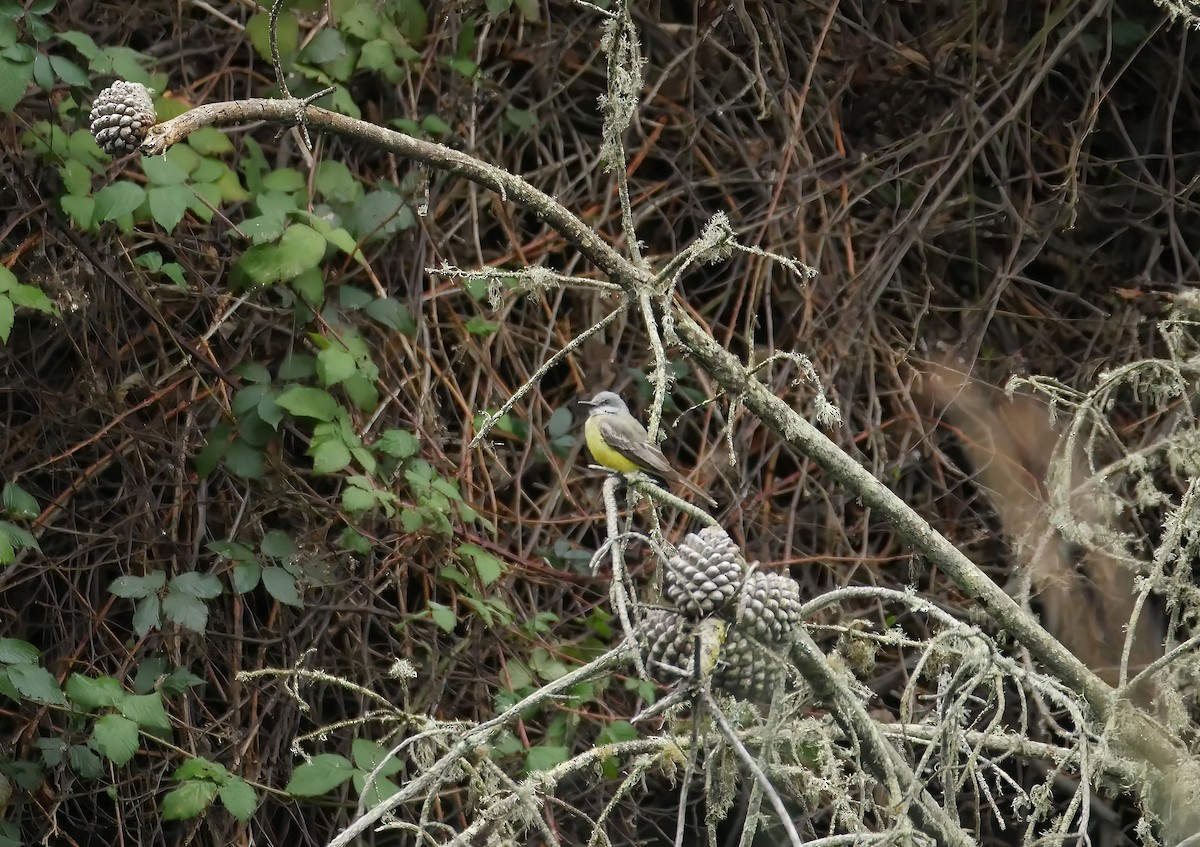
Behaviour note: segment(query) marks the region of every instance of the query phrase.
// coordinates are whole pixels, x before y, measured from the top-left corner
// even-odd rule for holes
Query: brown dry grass
[[[721,209],[746,243],[797,256],[822,274],[806,289],[769,262],[745,254],[688,276],[682,288],[694,311],[737,353],[797,350],[811,357],[846,419],[834,438],[1000,579],[1010,565],[993,510],[948,427],[913,394],[926,363],[948,354],[989,383],[1018,372],[1049,373],[1076,384],[1102,365],[1153,352],[1150,324],[1171,292],[1200,279],[1195,200],[1198,98],[1194,39],[1146,2],[835,2],[700,4],[660,2],[638,8],[648,68],[643,110],[626,138],[637,231],[650,257],[669,257]],[[474,624],[448,636],[425,621],[400,625],[430,599],[456,604],[454,586],[438,578],[448,544],[377,523],[375,553],[363,561],[331,555],[340,520],[331,481],[311,476],[294,433],[281,439],[265,483],[249,485],[221,474],[198,481],[188,459],[217,421],[230,390],[205,367],[168,377],[181,355],[148,314],[107,283],[98,268],[127,277],[183,337],[198,339],[229,296],[221,284],[232,258],[220,224],[185,223],[172,237],[100,238],[83,254],[63,237],[52,168],[16,155],[2,164],[5,263],[81,306],[56,324],[22,315],[0,361],[5,433],[0,465],[47,507],[35,525],[44,552],[0,574],[0,634],[40,645],[58,671],[131,676],[145,656],[163,655],[206,678],[205,691],[173,703],[178,744],[268,786],[283,786],[291,770],[290,740],[308,721],[278,689],[236,683],[237,670],[290,664],[314,647],[313,664],[377,688],[414,710],[470,719],[490,714],[509,665],[540,645],[557,653],[597,637],[582,619],[606,603],[607,581],[546,561],[549,550],[594,548],[602,535],[598,481],[577,451],[558,452],[545,434],[552,411],[602,386],[631,395],[650,359],[642,324],[629,316],[551,375],[521,412],[529,437],[469,451],[471,416],[504,400],[542,361],[613,306],[588,291],[508,298],[497,315],[424,268],[545,264],[568,273],[590,273],[545,225],[464,183],[431,177],[432,215],[370,259],[375,274],[420,317],[417,338],[399,339],[365,325],[392,399],[380,423],[420,432],[424,455],[497,525],[496,537],[462,533],[511,563],[499,593],[519,618],[550,610],[561,622],[540,638]],[[394,90],[364,79],[353,94],[371,120],[438,113],[473,154],[525,176],[611,238],[620,239],[616,191],[596,163],[604,80],[594,17],[555,1],[542,24],[506,17],[479,27],[484,83],[477,90],[438,63],[464,24],[453,3],[433,15],[423,63]],[[730,468],[722,448],[726,406],[721,401],[672,416],[670,449],[712,487],[724,526],[766,567],[789,570],[811,593],[843,584],[917,585],[952,606],[960,601],[857,502],[743,416],[732,423],[740,461]],[[331,584],[309,593],[299,614],[258,596],[214,600],[207,635],[159,633],[132,641],[129,606],[106,591],[116,575],[220,569],[205,544],[284,528],[331,565]],[[85,29],[100,43],[150,47],[172,78],[173,94],[197,102],[264,94],[270,75],[235,32],[199,7],[149,3],[129,8],[73,2],[55,12],[60,29]],[[222,815],[157,833],[157,798],[177,760],[146,754],[113,800],[65,779],[36,798],[39,817],[84,844],[117,827],[139,842],[244,843],[247,836]],[[212,362],[229,371],[243,361],[277,366],[298,336],[287,309],[263,295],[209,345]],[[319,843],[353,812],[353,803],[301,806],[269,799],[254,823],[260,842]],[[317,155],[344,161],[365,181],[401,181],[409,165],[324,139]],[[187,267],[189,290],[145,286],[130,256],[154,245]],[[35,737],[69,730],[56,714],[1,712],[0,727],[22,757]],[[635,701],[616,688],[582,711],[584,744],[596,725],[631,714]],[[359,714],[364,704],[319,688],[309,694],[322,722]],[[677,409],[715,393],[710,379],[679,362]],[[393,655],[413,657],[423,674],[408,692],[383,677]],[[904,655],[881,660],[876,685],[885,696],[904,675]],[[507,106],[537,112],[536,133],[515,133],[503,125]],[[257,134],[278,164],[297,164],[293,141]],[[782,366],[766,376],[782,396],[805,403]],[[452,826],[462,822],[464,797],[443,797],[437,813]],[[50,115],[49,104],[31,96],[18,114],[26,122]],[[501,323],[489,338],[466,331],[473,314]],[[521,741],[536,745],[546,728],[535,721],[517,728]],[[2,127],[5,149],[17,150],[20,120]],[[884,627],[887,609],[852,610]],[[572,798],[593,813],[603,796]],[[624,838],[638,838],[632,806]]]

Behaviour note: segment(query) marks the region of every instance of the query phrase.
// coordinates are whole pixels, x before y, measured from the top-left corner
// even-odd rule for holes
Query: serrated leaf
[[[350,761],[340,755],[332,754],[319,754],[296,768],[285,790],[296,797],[313,797],[328,793],[349,780],[355,771]]]
[[[221,581],[214,575],[195,572],[188,572],[174,576],[170,582],[170,592],[178,592],[202,599],[214,599],[222,593]]]
[[[232,570],[232,580],[234,591],[239,594],[244,594],[254,589],[260,583],[262,568],[256,562],[236,565]]]
[[[401,460],[406,459],[417,454],[420,449],[420,441],[417,436],[404,430],[394,428],[385,431],[375,442],[374,449],[385,454]]]
[[[264,587],[270,595],[280,602],[293,607],[300,608],[304,605],[297,588],[295,577],[282,567],[269,567],[262,570],[262,582]]]
[[[160,590],[166,583],[166,574],[161,571],[154,571],[147,575],[139,577],[133,576],[122,576],[113,581],[109,588],[110,593],[123,598],[134,599],[150,596]]]
[[[161,600],[156,594],[142,599],[136,605],[132,621],[135,632],[139,637],[143,637],[151,631],[161,626]]]
[[[543,771],[548,770],[566,761],[570,755],[569,748],[562,746],[540,745],[529,749],[526,758],[526,769],[531,772]]]
[[[204,602],[192,596],[176,592],[169,592],[161,601],[162,614],[170,621],[184,628],[200,633],[205,631],[208,614],[208,608]]]
[[[46,314],[59,315],[59,309],[41,289],[32,285],[18,284],[8,293],[14,306],[29,308]]]
[[[25,519],[32,519],[38,516],[40,509],[35,498],[16,484],[11,482],[5,484],[0,498],[7,513],[14,518]]]
[[[242,823],[248,823],[258,805],[258,797],[253,788],[243,779],[233,776],[227,783],[219,787],[218,796],[227,811]]]
[[[87,780],[96,779],[103,773],[103,764],[99,757],[89,748],[81,744],[69,746],[67,753],[67,758],[70,766],[77,775]]]
[[[76,708],[87,711],[111,707],[122,701],[127,695],[119,681],[110,676],[92,677],[73,672],[66,682],[66,696]]]
[[[194,197],[194,192],[186,186],[151,187],[147,193],[148,204],[151,216],[167,233],[172,233],[181,221]]]
[[[310,418],[326,422],[333,421],[337,408],[337,403],[327,391],[310,387],[293,385],[283,390],[277,398],[276,403],[294,416]]]
[[[108,714],[100,717],[94,725],[91,742],[93,748],[105,758],[120,766],[127,764],[136,753],[139,745],[138,725],[133,721],[115,714]]]
[[[278,49],[285,68],[290,67],[292,54],[296,52],[299,41],[299,25],[296,16],[286,9],[278,16],[276,31]],[[252,16],[246,25],[245,31],[259,56],[266,61],[272,61],[269,36],[270,14],[265,11]]]
[[[383,777],[394,775],[403,769],[404,765],[402,760],[397,756],[389,755],[390,750],[374,741],[364,738],[355,738],[352,743],[352,758],[355,766],[364,771],[369,772],[380,766],[379,775]]]
[[[334,473],[343,469],[349,465],[352,459],[350,449],[339,441],[328,440],[312,446],[309,451],[314,460],[313,464],[314,472],[323,474]]]
[[[40,655],[38,650],[34,645],[19,639],[9,638],[0,638],[0,664],[17,664],[36,663]]]
[[[225,466],[229,471],[237,476],[247,479],[262,479],[265,471],[265,456],[263,450],[241,438],[237,438],[225,449]]]
[[[234,151],[234,146],[227,135],[214,127],[202,127],[189,135],[187,141],[190,147],[200,154],[207,156],[216,156]]]
[[[34,664],[15,664],[7,667],[7,678],[12,685],[25,699],[44,704],[66,706],[67,702],[55,678],[46,669]]]
[[[485,587],[499,579],[503,572],[503,561],[474,544],[468,544],[458,546],[458,553],[471,562],[481,582]]]
[[[139,726],[146,729],[169,732],[171,728],[171,723],[164,706],[161,694],[157,692],[153,692],[143,695],[127,695],[117,706],[119,712],[125,717],[135,722]]]
[[[187,820],[198,816],[209,807],[218,792],[218,786],[212,782],[196,780],[189,780],[165,795],[163,799],[163,821]]]
[[[373,509],[378,501],[374,492],[355,485],[347,485],[342,491],[342,506],[349,512],[358,514]]]
[[[436,625],[445,632],[452,632],[456,628],[457,622],[454,610],[445,605],[431,601],[429,607],[431,618]]]
[[[317,357],[317,372],[322,384],[328,387],[341,382],[357,372],[357,367],[355,359],[349,352],[336,346],[320,351]]]
[[[416,324],[408,308],[402,303],[392,298],[383,298],[374,300],[366,306],[365,311],[367,315],[381,324],[407,336],[415,336],[417,329]]]
[[[291,561],[295,559],[297,551],[296,541],[288,534],[281,530],[271,530],[265,534],[260,545],[260,551],[265,555],[280,561]]]

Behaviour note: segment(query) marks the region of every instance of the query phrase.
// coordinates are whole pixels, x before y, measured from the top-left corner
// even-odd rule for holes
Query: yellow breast
[[[594,416],[588,418],[585,424],[585,440],[590,453],[596,463],[613,470],[624,473],[642,469],[622,454],[607,445],[604,440],[598,418]]]

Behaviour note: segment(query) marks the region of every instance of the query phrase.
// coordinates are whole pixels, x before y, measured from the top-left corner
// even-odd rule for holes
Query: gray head
[[[589,407],[589,416],[604,415],[629,414],[627,406],[618,394],[610,391],[602,391],[589,400],[583,400],[579,402]]]

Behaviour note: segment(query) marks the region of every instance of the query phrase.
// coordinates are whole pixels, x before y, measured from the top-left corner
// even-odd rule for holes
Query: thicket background
[[[552,353],[607,313],[613,302],[584,288],[502,293],[494,310],[483,285],[429,273],[427,268],[548,266],[572,275],[593,273],[545,224],[471,185],[333,138],[318,138],[310,165],[294,134],[268,128],[202,136],[165,164],[111,163],[79,137],[92,96],[115,75],[140,73],[166,96],[160,110],[275,93],[263,11],[249,4],[44,2],[1,5],[2,265],[57,303],[61,317],[21,308],[0,355],[0,474],[34,499],[5,502],[10,519],[38,540],[0,573],[0,636],[32,643],[55,678],[110,676],[144,695],[163,674],[173,747],[145,743],[123,768],[87,746],[95,723],[19,696],[0,705],[0,755],[13,790],[3,814],[29,838],[185,843],[322,843],[353,815],[358,795],[345,783],[314,803],[274,794],[293,778],[295,737],[373,706],[333,685],[305,689],[308,713],[277,683],[235,681],[238,671],[306,664],[355,681],[416,713],[476,721],[613,643],[607,579],[585,567],[604,535],[598,475],[586,469],[571,401],[608,387],[645,406],[650,352],[638,317],[622,318],[549,375],[482,451],[467,449],[479,412],[497,407]],[[1200,281],[1195,185],[1199,136],[1195,36],[1150,2],[783,2],[645,2],[634,11],[648,65],[640,112],[626,139],[637,235],[652,260],[672,256],[721,210],[745,243],[797,257],[821,272],[807,287],[772,262],[745,254],[689,274],[682,287],[696,317],[742,356],[794,349],[809,356],[844,422],[831,436],[1003,584],[1014,569],[1007,527],[928,374],[948,364],[997,386],[1013,374],[1045,374],[1082,389],[1103,369],[1163,352],[1156,325],[1177,293]],[[605,73],[597,14],[569,3],[395,3],[301,3],[285,8],[280,40],[295,93],[338,85],[330,107],[435,139],[524,176],[610,237],[620,234],[618,197],[598,158]],[[707,377],[676,356],[666,449],[720,500],[718,519],[762,567],[790,572],[811,595],[844,584],[916,588],[951,610],[966,604],[847,491],[812,471],[745,415],[731,425],[737,464],[726,459],[726,406]],[[545,766],[600,740],[624,737],[645,685],[621,678],[577,692],[564,709],[529,715],[501,750],[515,770]],[[216,807],[199,819],[163,823],[163,801],[188,755],[219,763],[261,790],[249,826]],[[281,272],[281,253],[246,253],[304,210],[346,230],[367,261],[331,250],[283,285],[252,286]],[[670,837],[676,792],[663,780],[625,803],[610,835],[626,844]],[[356,447],[350,434],[314,429],[313,395],[284,395],[286,385],[328,389],[356,433],[389,434],[385,447]],[[886,712],[907,674],[904,654],[881,652],[867,681]],[[923,622],[866,602],[836,616],[922,632]],[[1117,800],[1092,824],[1118,840],[1137,818]],[[1049,456],[1044,444],[997,458],[1028,468],[1034,488]],[[763,375],[799,407],[810,397],[786,367]],[[594,815],[609,801],[602,784],[581,786],[569,802]],[[467,797],[445,795],[436,812],[452,829],[465,823]],[[349,731],[306,749],[352,755]],[[1131,396],[1114,424],[1144,422],[1146,408]],[[388,676],[396,656],[414,662],[415,681]],[[982,838],[1014,839],[982,814]],[[1033,785],[1044,775],[1012,765],[1014,780]],[[830,823],[811,815],[807,832],[823,835]],[[143,190],[98,193],[122,179]],[[180,337],[201,356],[186,367]]]

